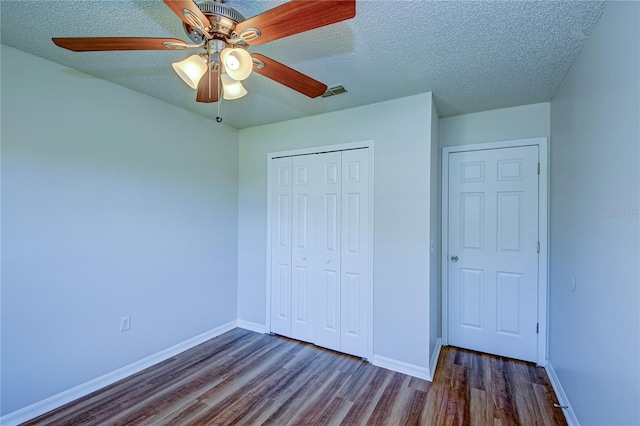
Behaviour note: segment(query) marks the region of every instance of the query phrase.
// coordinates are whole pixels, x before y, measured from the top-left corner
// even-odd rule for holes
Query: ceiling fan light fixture
[[[196,101],[204,103],[218,102],[221,94],[220,79],[224,75],[224,99],[238,99],[248,93],[240,82],[250,76],[253,71],[310,98],[316,98],[327,91],[326,85],[287,66],[258,53],[249,54],[248,48],[354,18],[356,13],[356,0],[320,1],[287,0],[282,4],[247,20],[234,9],[223,4],[227,0],[162,0],[164,4],[181,20],[187,36],[196,44],[188,44],[176,38],[144,37],[88,37],[52,38],[53,43],[62,48],[75,52],[86,52],[136,50],[156,50],[160,51],[197,48],[205,50],[182,61],[173,63],[174,70],[187,85],[197,91]]]
[[[240,48],[224,48],[220,54],[220,60],[223,65],[224,63],[225,70],[229,77],[237,81],[242,81],[249,77],[253,68],[253,62],[250,54],[246,49]]]
[[[196,90],[200,80],[207,70],[207,64],[205,59],[201,55],[195,54],[182,61],[171,64],[175,71],[187,85]]]
[[[238,99],[244,96],[248,93],[240,81],[237,81],[225,74],[221,74],[221,81],[223,88],[223,98],[226,100],[233,100]]]

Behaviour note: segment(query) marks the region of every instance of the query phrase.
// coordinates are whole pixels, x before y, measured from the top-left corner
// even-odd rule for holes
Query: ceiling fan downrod
[[[183,27],[188,37],[196,43],[201,43],[207,39],[215,39],[228,40],[234,38],[234,32],[237,24],[244,21],[245,17],[234,9],[226,5],[224,1],[214,0],[209,0],[196,3],[196,5],[208,20],[209,31],[205,31],[201,29],[202,27],[193,22],[185,15],[187,19],[183,20]]]

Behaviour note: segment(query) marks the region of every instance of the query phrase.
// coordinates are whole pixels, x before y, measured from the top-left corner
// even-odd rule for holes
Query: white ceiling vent
[[[329,87],[324,94],[321,95],[322,98],[324,98],[338,95],[343,94],[348,92],[344,86],[342,85],[334,85],[336,86]]]

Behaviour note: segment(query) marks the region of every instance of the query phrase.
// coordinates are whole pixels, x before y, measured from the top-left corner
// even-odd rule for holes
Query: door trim
[[[533,138],[447,147],[442,148],[441,202],[442,212],[442,242],[441,261],[442,295],[441,303],[442,345],[448,345],[448,215],[448,194],[449,154],[453,153],[528,146],[538,146],[540,167],[538,202],[539,209],[538,214],[539,221],[538,234],[540,245],[540,252],[538,258],[538,316],[539,332],[537,338],[537,345],[536,364],[544,367],[547,357],[548,335],[548,231],[548,182],[549,178],[548,155],[548,142],[546,137]]]
[[[367,317],[368,336],[367,349],[367,360],[373,360],[373,334],[374,282],[373,265],[374,227],[374,140],[364,141],[297,149],[273,152],[267,154],[267,220],[266,224],[267,240],[266,275],[265,279],[266,287],[266,315],[265,322],[267,334],[271,329],[271,287],[270,283],[271,275],[271,199],[272,159],[280,157],[291,157],[296,156],[366,148],[369,149],[369,194],[370,198],[369,217],[369,231],[370,241],[368,253],[369,272],[369,303]]]

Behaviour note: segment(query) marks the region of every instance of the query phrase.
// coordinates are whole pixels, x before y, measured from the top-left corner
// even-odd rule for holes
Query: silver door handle
[[[451,259],[452,262],[457,262],[459,260],[458,256],[452,256]]]
[[[325,259],[325,263],[329,264],[330,262],[331,261],[327,259],[326,261]]]
[[[302,260],[304,261],[308,258],[306,256],[302,256]]]

